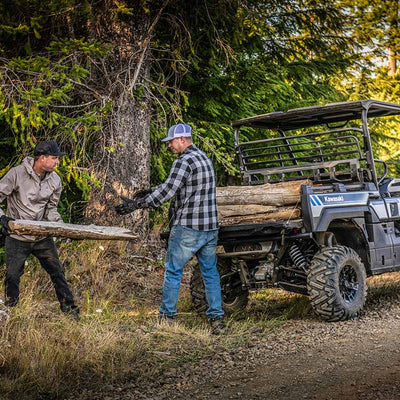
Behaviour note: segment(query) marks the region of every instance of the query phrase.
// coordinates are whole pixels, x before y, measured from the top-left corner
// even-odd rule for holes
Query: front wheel
[[[343,246],[333,246],[335,247],[325,248],[318,252],[311,261],[309,271],[307,277],[307,287],[312,306],[317,315],[328,321],[342,321],[358,317],[364,306],[367,293],[366,275],[365,268],[359,256],[353,249]]]
[[[220,275],[222,300],[222,307],[227,314],[234,314],[243,311],[248,302],[248,290],[242,288],[240,277],[238,272],[232,272],[231,267],[231,260],[219,258],[217,267]],[[207,309],[207,305],[205,289],[199,265],[196,264],[193,271],[190,283],[190,291],[192,303],[194,307],[198,312],[202,312]]]

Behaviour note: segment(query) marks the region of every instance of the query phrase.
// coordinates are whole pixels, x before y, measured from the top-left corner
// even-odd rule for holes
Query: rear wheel
[[[222,303],[222,307],[227,314],[233,314],[242,311],[246,306],[248,302],[248,290],[242,288],[239,272],[231,272],[231,260],[219,258],[217,267],[219,272],[221,281]],[[190,283],[190,290],[192,302],[194,307],[198,312],[203,312],[208,308],[204,284],[199,265],[197,263],[193,270],[193,271]]]
[[[359,256],[353,249],[343,246],[333,246],[335,247],[325,248],[318,252],[311,261],[309,271],[307,277],[307,287],[311,303],[315,311],[319,316],[328,321],[340,321],[357,318],[364,306],[367,293],[366,275],[365,268]]]

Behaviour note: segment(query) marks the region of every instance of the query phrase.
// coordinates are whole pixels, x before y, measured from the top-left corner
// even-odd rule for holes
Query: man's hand
[[[135,199],[131,199],[122,197],[123,201],[122,204],[120,204],[115,207],[115,211],[120,215],[125,215],[130,213],[134,211],[139,208],[138,201]]]
[[[138,191],[134,194],[133,198],[136,199],[141,199],[151,193],[153,191],[150,189],[145,189],[143,190]]]
[[[146,196],[151,193],[151,189],[146,189],[138,191],[134,194],[132,199],[131,199],[121,196],[123,203],[116,206],[115,208],[116,212],[120,215],[125,215],[130,213],[136,210],[137,209],[143,208],[144,204],[141,200]]]
[[[5,215],[2,215],[0,218],[1,231],[2,235],[7,236],[11,233],[12,230],[11,229],[8,224],[9,221],[13,221],[14,219]]]

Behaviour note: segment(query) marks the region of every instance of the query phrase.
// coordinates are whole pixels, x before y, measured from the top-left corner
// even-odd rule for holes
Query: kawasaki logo
[[[330,196],[322,196],[324,197],[324,201],[327,202],[339,202],[344,201],[344,197],[342,196],[336,196],[334,197]]]

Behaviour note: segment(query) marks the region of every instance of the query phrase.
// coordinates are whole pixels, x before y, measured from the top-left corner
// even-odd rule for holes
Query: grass
[[[0,326],[0,398],[41,399],[63,398],[80,392],[82,388],[94,390],[98,387],[154,377],[183,364],[192,362],[213,352],[216,346],[233,346],[236,341],[243,341],[242,337],[235,335],[218,340],[211,336],[205,318],[194,313],[191,307],[187,290],[188,273],[185,273],[179,305],[180,314],[174,327],[157,325],[158,304],[160,300],[163,275],[163,258],[159,253],[159,247],[149,248],[142,246],[138,248],[124,244],[109,242],[83,242],[63,243],[60,247],[60,256],[66,268],[66,274],[81,310],[81,322],[76,322],[60,312],[50,280],[34,258],[29,258],[21,284],[20,304],[9,311],[10,317],[8,322]]]
[[[392,303],[400,300],[400,272],[391,273],[375,276],[368,279],[368,295],[366,305],[366,310],[375,308],[381,305],[388,306]]]
[[[87,388],[134,379],[158,375],[172,366],[201,357],[209,346],[212,340],[202,320],[188,328],[182,322],[173,327],[157,325],[155,316],[142,313],[132,316],[132,312],[103,307],[102,312],[90,311],[84,308],[82,321],[78,323],[58,313],[57,304],[44,301],[34,301],[30,300],[22,302],[17,309],[12,310],[11,317],[7,325],[2,329],[0,339],[2,347],[0,362],[0,392],[10,398],[34,399],[39,398],[56,398],[66,395],[72,389]]]
[[[291,319],[310,317],[311,309],[307,297],[273,289],[252,293],[246,312],[228,318],[229,335],[214,338],[210,333],[205,316],[196,314],[192,308],[188,290],[189,270],[185,271],[178,307],[179,313],[176,324],[172,326],[156,324],[164,270],[160,246],[135,246],[113,242],[81,242],[64,243],[60,247],[60,257],[66,267],[66,274],[81,310],[81,321],[77,322],[61,314],[50,279],[34,259],[30,259],[21,282],[21,300],[18,306],[11,310],[8,322],[0,325],[0,399],[53,399],[69,397],[76,398],[83,388],[94,391],[109,384],[118,385],[159,376],[172,369],[181,367],[219,351],[231,351],[236,348],[250,345],[254,337],[267,337],[273,329]],[[381,299],[399,299],[400,273],[371,278],[367,307],[372,307]]]

